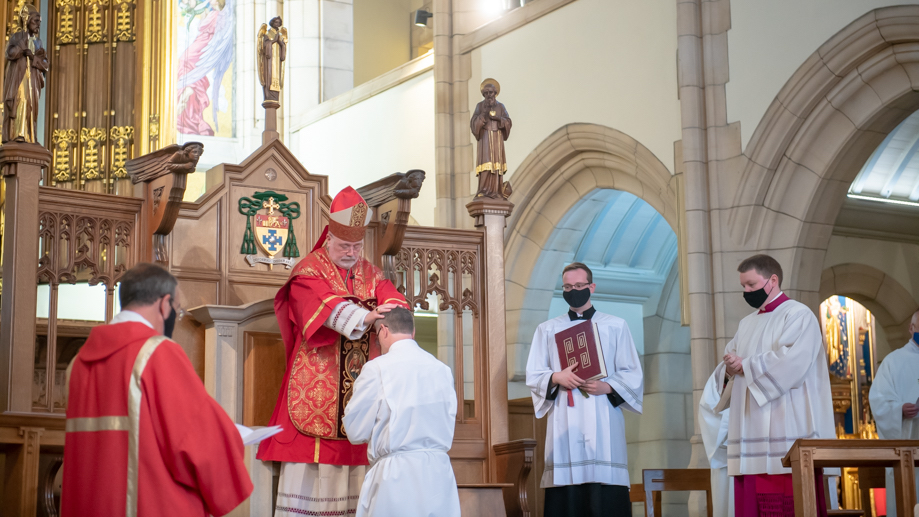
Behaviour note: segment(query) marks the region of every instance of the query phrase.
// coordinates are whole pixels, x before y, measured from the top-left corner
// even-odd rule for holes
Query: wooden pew
[[[709,469],[643,469],[643,478],[645,513],[647,517],[662,516],[660,491],[706,491],[707,517],[713,517],[713,508],[711,486],[711,475]],[[652,504],[647,503],[652,500]]]
[[[530,517],[536,515],[531,508],[531,504],[535,504],[535,498],[528,495],[530,473],[535,462],[536,440],[530,439],[523,439],[493,445],[498,482],[513,484],[513,490],[504,490],[504,498],[507,517]]]

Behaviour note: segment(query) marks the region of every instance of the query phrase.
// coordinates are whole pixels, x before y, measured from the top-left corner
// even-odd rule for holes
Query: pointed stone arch
[[[507,332],[509,379],[520,381],[524,372],[528,349],[536,326],[547,319],[547,309],[558,278],[564,248],[578,242],[577,229],[556,238],[554,243],[549,241],[563,217],[583,199],[597,189],[614,189],[628,192],[644,200],[662,215],[676,234],[678,222],[675,178],[663,163],[648,149],[630,136],[611,128],[594,124],[578,123],[564,126],[545,139],[525,160],[510,179],[514,188],[514,199],[521,199],[508,223],[505,235]]]
[[[919,305],[909,291],[896,280],[879,269],[863,264],[854,263],[838,264],[824,270],[821,278],[819,295],[821,301],[833,295],[845,296],[854,300],[866,307],[876,318],[877,325],[883,328],[891,351],[904,345],[910,338],[908,327],[912,315],[919,309]]]
[[[813,307],[819,304],[820,281],[824,258],[835,221],[849,186],[873,151],[893,128],[919,107],[919,5],[878,8],[857,19],[831,38],[806,60],[784,86],[757,127],[744,154],[746,162],[728,219],[732,240],[747,249],[761,250],[777,257],[790,272],[785,289]]]

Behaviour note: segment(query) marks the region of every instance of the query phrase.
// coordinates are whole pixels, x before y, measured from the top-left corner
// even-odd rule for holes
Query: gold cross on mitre
[[[280,205],[276,203],[274,197],[269,197],[268,201],[263,201],[262,208],[267,208],[269,211],[269,215],[273,214],[275,210],[280,208]]]

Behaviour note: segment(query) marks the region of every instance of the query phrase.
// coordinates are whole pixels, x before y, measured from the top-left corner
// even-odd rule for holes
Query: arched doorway
[[[832,295],[838,295],[850,298],[865,306],[875,316],[878,329],[878,348],[879,360],[891,351],[904,345],[910,338],[908,327],[912,315],[919,307],[908,290],[893,278],[881,271],[868,265],[848,263],[829,267],[822,273],[819,293],[822,301]]]
[[[681,326],[675,181],[669,170],[641,144],[617,130],[589,124],[575,124],[560,128],[535,149],[512,178],[516,199],[524,199],[508,222],[505,251],[508,354],[510,399],[530,397],[524,382],[526,362],[534,331],[541,322],[563,314],[568,308],[561,295],[560,269],[572,261],[585,262],[593,271],[597,290],[592,299],[597,309],[626,319],[643,361],[645,409],[641,416],[626,416],[632,482],[640,482],[641,468],[683,467],[688,463],[693,422],[689,329]],[[664,502],[685,506],[685,497]]]

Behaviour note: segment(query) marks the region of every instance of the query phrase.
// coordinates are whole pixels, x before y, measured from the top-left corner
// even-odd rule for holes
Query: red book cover
[[[607,374],[602,348],[599,339],[599,332],[596,324],[590,320],[585,321],[555,334],[555,338],[562,369],[566,368],[573,364],[579,364],[573,371],[577,376],[584,380],[592,380],[606,378]]]

